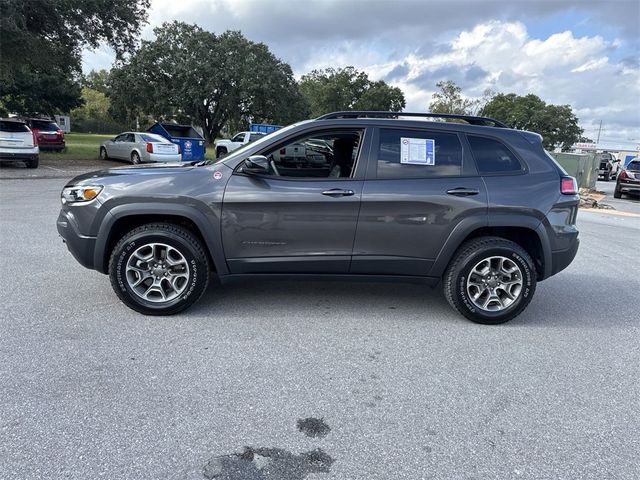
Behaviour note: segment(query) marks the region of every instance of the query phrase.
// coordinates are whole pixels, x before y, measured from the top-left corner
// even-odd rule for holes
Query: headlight
[[[61,194],[61,198],[62,204],[71,204],[88,202],[96,198],[102,190],[103,186],[73,186],[64,188]]]

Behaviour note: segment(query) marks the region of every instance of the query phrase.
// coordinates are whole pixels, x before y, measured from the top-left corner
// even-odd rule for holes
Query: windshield
[[[249,143],[234,151],[230,154],[222,159],[215,162],[216,163],[222,160],[224,161],[237,158],[238,156],[242,156],[249,150],[262,145],[269,144],[275,136],[275,134],[280,135],[281,133],[285,133],[297,126],[306,123],[310,122],[310,120],[306,120],[296,123],[295,123],[283,128],[265,135],[258,140],[254,142]]]

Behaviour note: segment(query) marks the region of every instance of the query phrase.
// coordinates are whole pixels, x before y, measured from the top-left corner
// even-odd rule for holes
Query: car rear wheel
[[[610,181],[610,176],[611,176],[610,172],[607,172],[605,175],[604,173],[603,180],[607,182]]]
[[[113,249],[109,264],[109,274],[112,286],[121,301],[134,310],[147,315],[169,315],[177,313],[189,307],[201,297],[208,285],[210,274],[210,266],[208,257],[200,240],[190,231],[177,225],[160,223],[146,225],[136,228],[124,236]]]
[[[39,157],[34,158],[25,162],[28,169],[29,168],[38,168],[39,164]]]
[[[106,148],[105,147],[101,147],[100,150],[100,156],[101,160],[107,160],[109,159]]]
[[[613,196],[617,199],[621,199],[622,197],[622,193],[620,189],[619,185],[616,185]]]
[[[138,153],[134,151],[131,155],[131,163],[135,165],[137,165],[141,163],[141,161],[140,157]]]
[[[498,237],[481,237],[464,243],[444,274],[444,294],[451,306],[467,318],[477,323],[486,324],[499,324],[509,321],[521,313],[532,299],[536,286],[536,272],[530,255],[519,245],[514,242]]]

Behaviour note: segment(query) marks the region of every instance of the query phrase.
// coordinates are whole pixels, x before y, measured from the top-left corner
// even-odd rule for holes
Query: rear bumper
[[[552,252],[552,264],[551,275],[554,275],[559,272],[563,270],[572,263],[577,253],[579,246],[579,239],[575,238],[572,244],[569,248],[562,250]]]
[[[53,151],[62,150],[64,149],[66,145],[64,141],[57,143],[49,142],[51,143],[45,142],[39,142],[39,149],[42,151]]]
[[[633,183],[619,182],[618,184],[618,188],[621,193],[628,193],[638,195],[640,195],[640,183]]]
[[[94,269],[94,255],[96,242],[96,238],[81,235],[75,223],[74,219],[69,216],[66,212],[61,211],[56,223],[58,232],[66,245],[69,251],[78,262],[85,267],[90,269]]]
[[[157,162],[179,162],[183,160],[181,154],[162,154],[148,153],[144,161]]]
[[[39,155],[38,151],[29,150],[28,152],[15,152],[0,151],[0,161],[28,161],[38,159]]]

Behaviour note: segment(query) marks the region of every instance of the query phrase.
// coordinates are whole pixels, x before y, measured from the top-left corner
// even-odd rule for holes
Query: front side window
[[[359,151],[363,136],[363,131],[357,130],[315,133],[289,142],[261,153],[267,157],[271,166],[271,175],[284,177],[345,179],[353,176]]]
[[[462,146],[457,134],[422,130],[390,129],[380,129],[377,153],[377,178],[382,179],[405,178],[424,178],[450,176],[457,176],[461,175],[463,153]]]
[[[521,172],[523,168],[520,162],[510,150],[501,142],[497,140],[485,137],[473,136],[467,136],[480,174],[502,173],[515,172]]]

